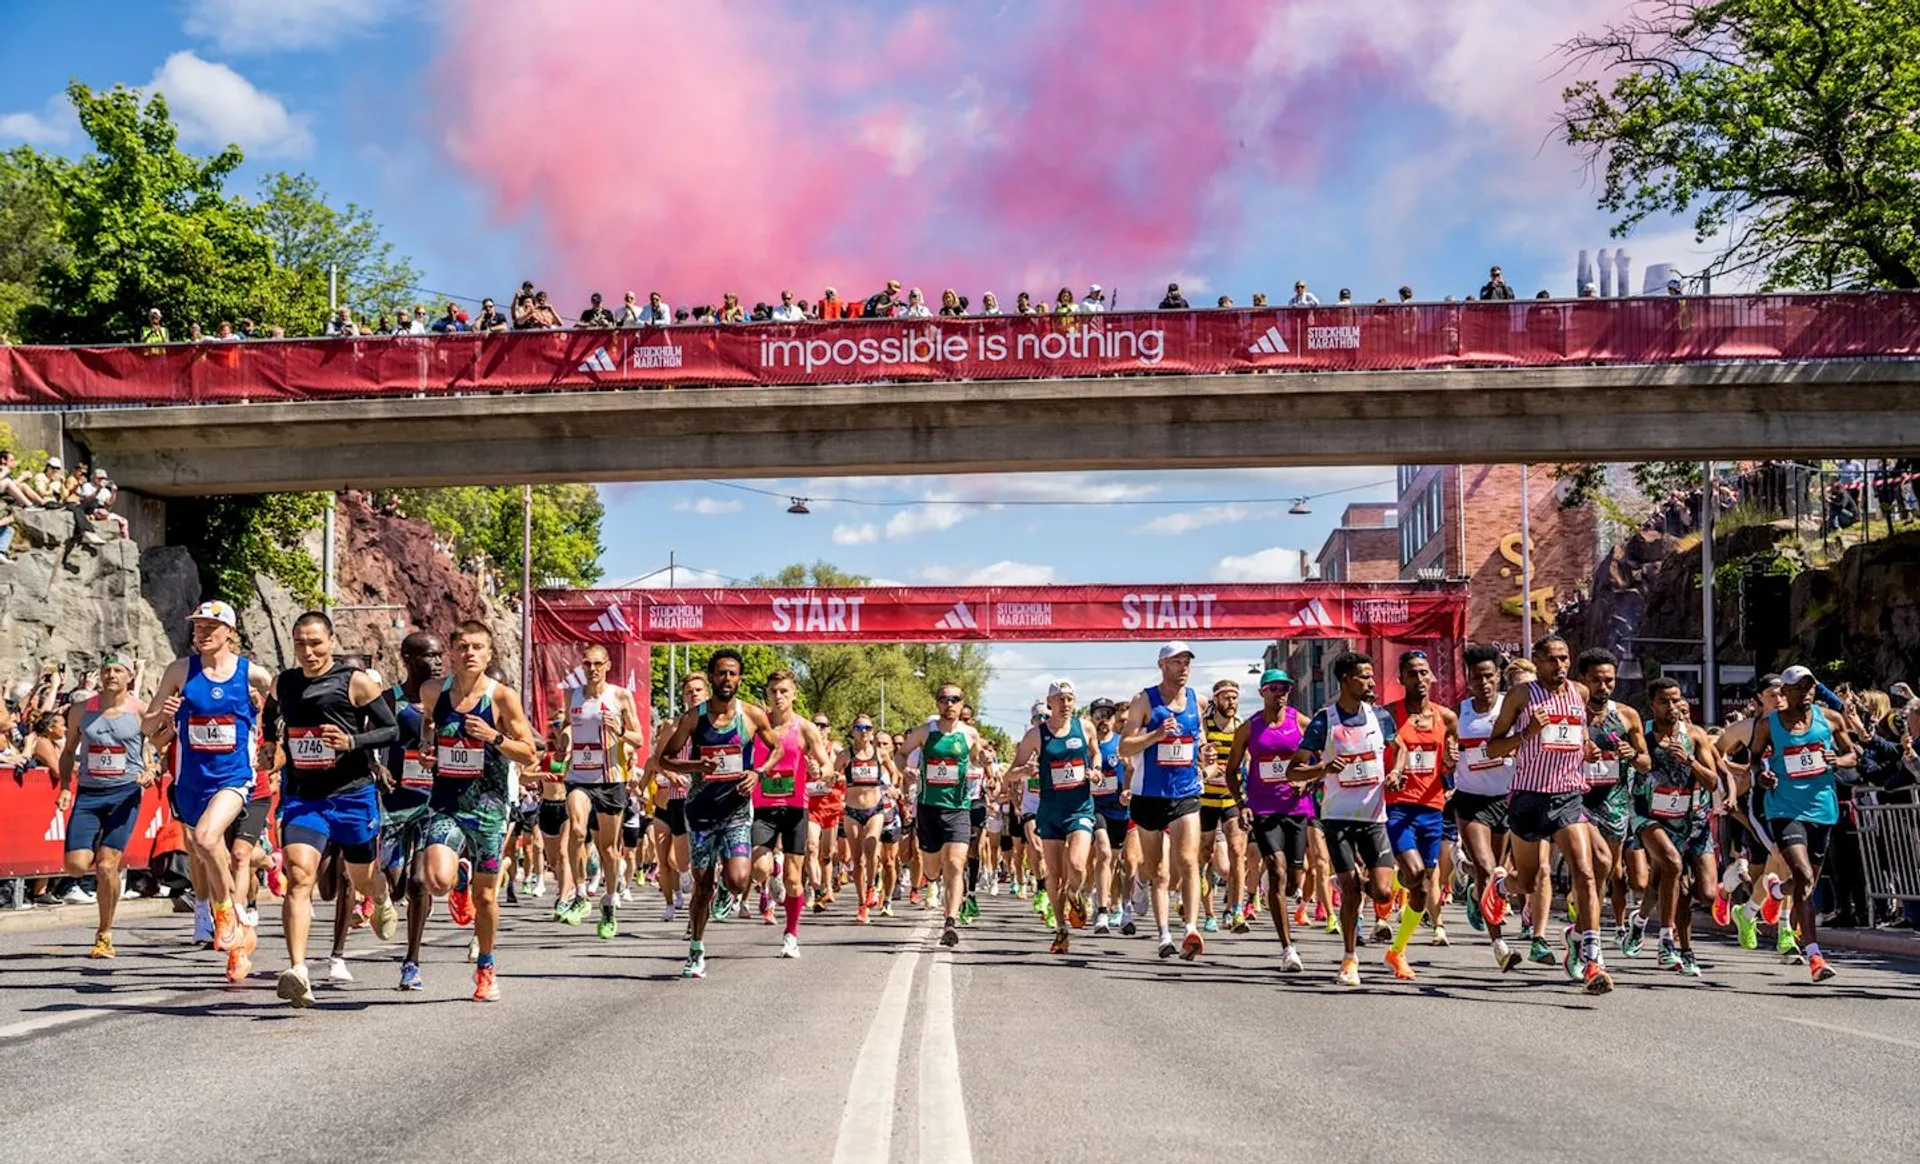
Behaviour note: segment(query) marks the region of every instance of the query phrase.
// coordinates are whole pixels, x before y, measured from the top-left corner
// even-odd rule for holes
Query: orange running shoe
[[[1731,912],[1732,904],[1731,899],[1724,890],[1716,890],[1715,898],[1712,907],[1712,917],[1715,923],[1723,928],[1731,925]]]
[[[214,925],[213,948],[217,951],[226,951],[235,942],[238,921],[235,909],[231,903],[224,904],[215,903],[211,908]]]
[[[1373,911],[1377,921],[1385,921],[1392,915],[1394,903],[1392,899],[1384,902],[1377,900],[1373,902]]]
[[[465,927],[474,924],[475,912],[470,890],[471,876],[471,862],[463,858],[459,863],[456,885],[447,898],[450,918],[456,926]]]
[[[1066,905],[1067,918],[1071,929],[1085,929],[1088,923],[1088,917],[1084,906],[1077,895],[1070,895]]]
[[[1182,942],[1180,955],[1183,960],[1193,961],[1204,952],[1205,944],[1203,937],[1197,932],[1188,932]]]
[[[1069,935],[1064,931],[1056,931],[1049,948],[1049,952],[1053,954],[1066,954],[1070,952],[1070,942]]]
[[[865,925],[869,924],[870,914],[868,907],[863,904],[857,911],[855,920],[857,924]]]
[[[1780,884],[1780,879],[1777,875],[1769,873],[1764,877],[1759,891],[1762,899],[1761,913],[1762,919],[1767,925],[1778,925],[1782,910],[1783,898],[1774,896],[1774,891]]]
[[[1404,951],[1399,951],[1389,948],[1384,954],[1384,962],[1392,971],[1396,980],[1411,981],[1416,979],[1416,973],[1410,965]]]
[[[475,989],[472,1000],[479,1002],[498,1002],[501,996],[497,983],[495,967],[489,965],[476,968],[475,976]]]
[[[1835,976],[1835,971],[1830,967],[1822,954],[1814,954],[1807,958],[1812,981],[1818,983],[1827,981]]]
[[[1598,962],[1588,961],[1585,965],[1583,989],[1588,995],[1597,995],[1609,993],[1613,990],[1614,984],[1610,974]]]
[[[238,983],[244,981],[250,974],[253,966],[252,955],[257,947],[257,933],[252,926],[237,926],[235,936],[229,944],[225,977],[229,982]]]
[[[1304,926],[1308,924],[1308,920],[1310,915],[1308,907],[1304,902],[1293,910],[1293,924],[1299,926]]]
[[[1481,913],[1487,925],[1494,926],[1501,925],[1509,909],[1507,899],[1497,889],[1499,882],[1505,875],[1505,868],[1496,868],[1493,877],[1489,879],[1485,890],[1482,894],[1479,903]]]

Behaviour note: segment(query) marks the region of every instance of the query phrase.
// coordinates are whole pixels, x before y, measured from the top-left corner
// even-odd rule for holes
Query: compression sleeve
[[[399,739],[399,729],[394,710],[385,698],[378,698],[362,708],[368,721],[372,725],[370,729],[353,735],[350,750],[357,751],[364,749],[386,747]]]

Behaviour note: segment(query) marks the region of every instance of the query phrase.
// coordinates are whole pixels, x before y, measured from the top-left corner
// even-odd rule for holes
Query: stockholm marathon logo
[[[1312,599],[1301,611],[1290,618],[1288,625],[1295,627],[1325,627],[1333,624],[1333,620],[1320,600]]]
[[[626,367],[637,370],[683,367],[683,351],[677,346],[666,343],[654,344],[637,344],[628,349],[626,355]],[[620,370],[621,364],[607,347],[602,346],[595,349],[576,369],[583,373],[611,373]]]
[[[1357,350],[1361,348],[1361,328],[1357,325],[1311,326],[1307,328],[1307,350]],[[1291,350],[1280,328],[1276,325],[1270,325],[1266,332],[1247,349],[1250,354],[1263,355],[1290,354]]]

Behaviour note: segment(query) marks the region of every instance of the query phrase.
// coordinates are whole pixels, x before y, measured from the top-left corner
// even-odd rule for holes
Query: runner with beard
[[[1648,853],[1657,885],[1659,922],[1659,965],[1696,979],[1701,974],[1692,946],[1692,903],[1681,900],[1688,884],[1699,905],[1710,906],[1718,878],[1709,813],[1719,774],[1715,747],[1706,732],[1688,722],[1686,701],[1676,681],[1661,677],[1649,683],[1649,696],[1654,717],[1647,765],[1641,771],[1631,797],[1635,837]]]
[[[1249,932],[1246,864],[1247,828],[1230,788],[1226,764],[1233,740],[1241,724],[1238,714],[1239,688],[1233,680],[1223,679],[1214,684],[1211,700],[1202,719],[1202,728],[1213,749],[1216,762],[1205,771],[1200,801],[1201,854],[1212,864],[1215,876],[1224,875],[1227,907],[1227,926],[1233,933]],[[1209,909],[1208,930],[1217,929]],[[1225,868],[1220,867],[1219,852],[1225,850]]]
[[[388,780],[382,787],[381,868],[389,885],[389,898],[404,887],[408,904],[406,932],[407,952],[400,971],[400,990],[421,990],[419,967],[420,946],[432,904],[416,862],[420,835],[432,788],[432,777],[420,746],[426,710],[422,693],[427,683],[444,678],[445,648],[438,638],[429,632],[417,631],[405,637],[400,647],[405,679],[386,694],[400,732],[387,757]],[[380,922],[376,912],[376,937]]]
[[[1097,698],[1088,706],[1102,760],[1092,788],[1096,818],[1091,876],[1096,906],[1093,932],[1097,935],[1108,933],[1111,926],[1130,934],[1133,929],[1129,891],[1132,877],[1128,840],[1131,829],[1128,806],[1132,794],[1126,785],[1127,773],[1119,752],[1120,736],[1116,730],[1117,706],[1112,699]]]
[[[985,762],[985,743],[976,729],[960,720],[964,694],[957,684],[942,684],[936,692],[937,718],[908,732],[901,745],[910,754],[918,753],[921,762],[914,776],[918,789],[915,823],[917,846],[924,860],[937,863],[929,871],[939,873],[944,920],[940,943],[949,948],[959,945],[958,916],[963,897],[963,882],[971,830],[971,813],[967,795],[971,771]]]
[[[655,781],[654,812],[651,828],[660,888],[665,904],[661,921],[671,923],[685,902],[684,877],[691,868],[685,806],[690,777],[663,765],[665,737],[663,733],[649,764],[649,775]],[[682,680],[680,707],[691,709],[706,701],[710,691],[706,676],[695,671]],[[691,760],[691,744],[686,744],[678,759]]]
[[[1630,915],[1627,908],[1629,881],[1625,851],[1630,833],[1634,835],[1631,787],[1635,773],[1644,775],[1652,766],[1642,720],[1636,710],[1613,702],[1617,674],[1617,659],[1605,649],[1593,648],[1579,655],[1577,670],[1588,691],[1589,745],[1583,770],[1589,787],[1583,798],[1587,819],[1606,845],[1605,873],[1595,870],[1603,885],[1610,886],[1617,946],[1627,956],[1638,956],[1644,931],[1644,917],[1637,911]]]

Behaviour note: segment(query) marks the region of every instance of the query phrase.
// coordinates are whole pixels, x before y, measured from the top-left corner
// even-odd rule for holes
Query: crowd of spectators
[[[113,511],[119,488],[110,480],[104,468],[96,468],[80,461],[69,474],[60,456],[46,456],[38,469],[27,470],[13,449],[0,449],[0,558],[8,555],[15,540],[18,511],[28,508],[69,509],[76,514],[78,539],[87,545],[103,545],[111,537],[127,537],[127,520]]]

